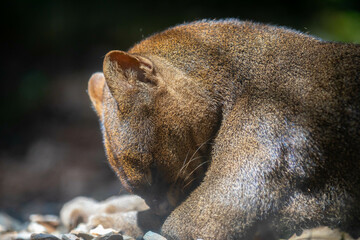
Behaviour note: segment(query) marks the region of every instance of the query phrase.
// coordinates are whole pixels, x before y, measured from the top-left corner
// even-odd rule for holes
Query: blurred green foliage
[[[360,43],[360,12],[354,11],[339,11],[326,9],[319,14],[319,20],[320,20],[318,24],[314,23],[314,32],[319,36],[325,39],[337,41]]]

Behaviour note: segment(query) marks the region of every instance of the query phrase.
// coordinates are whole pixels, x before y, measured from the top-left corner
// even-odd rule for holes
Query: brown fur
[[[261,224],[268,224],[280,234],[298,232],[302,229],[322,225],[341,228],[355,235],[359,235],[360,225],[360,115],[360,45],[327,42],[287,29],[236,20],[220,21],[202,21],[178,26],[147,38],[132,48],[127,52],[113,51],[107,54],[104,60],[104,77],[91,78],[89,82],[89,93],[101,121],[107,155],[111,165],[126,188],[142,197],[158,215],[166,216],[170,213],[162,227],[162,234],[171,239],[250,239]]]

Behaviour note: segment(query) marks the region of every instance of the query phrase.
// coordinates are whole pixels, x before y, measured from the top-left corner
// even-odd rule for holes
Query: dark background
[[[206,18],[215,19],[233,17],[242,19],[287,26],[329,40],[360,42],[360,1],[356,0],[250,1],[208,0],[203,2],[194,0],[164,1],[61,1],[39,0],[35,1],[11,1],[1,4],[0,16],[1,20],[0,51],[1,56],[0,117],[0,210],[25,221],[30,213],[58,213],[62,203],[80,195],[90,196],[99,200],[124,192],[115,175],[107,165],[102,144],[102,140],[96,116],[92,109],[86,92],[88,79],[93,72],[101,71],[102,61],[105,54],[112,49],[126,50],[139,41],[153,33],[157,32],[176,24]]]

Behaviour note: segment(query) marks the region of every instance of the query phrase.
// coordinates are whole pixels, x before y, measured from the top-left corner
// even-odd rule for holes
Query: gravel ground
[[[80,197],[76,198],[64,205],[58,216],[54,215],[46,215],[32,214],[27,222],[22,223],[6,214],[0,212],[0,240],[97,240],[167,240],[162,236],[153,232],[148,232],[142,237],[136,237],[136,229],[127,229],[115,224],[111,224],[111,221],[106,222],[106,217],[113,216],[118,213],[128,216],[137,211],[145,210],[147,207],[143,200],[136,196],[121,196],[119,197],[113,197],[101,202],[98,202],[90,198]],[[354,240],[348,234],[341,232],[337,229],[333,230],[326,227],[320,227],[310,230],[306,230],[299,236],[294,235],[288,240]],[[104,225],[100,224],[93,225],[99,222],[99,219],[103,221]],[[115,222],[116,217],[113,217],[114,221]],[[110,224],[113,227],[106,226]],[[267,240],[265,239],[256,239],[259,240]]]
[[[89,230],[84,223],[79,224],[76,228],[70,231],[62,224],[59,217],[54,215],[31,215],[28,223],[19,223],[18,221],[3,213],[0,213],[0,240],[73,240],[131,240],[140,239],[126,235],[121,231],[110,228],[104,228],[101,224]],[[147,232],[141,239],[148,240],[167,240],[158,234],[151,232]]]

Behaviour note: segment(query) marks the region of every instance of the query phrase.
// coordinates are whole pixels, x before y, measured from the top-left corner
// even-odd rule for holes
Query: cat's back
[[[227,19],[223,20],[206,20],[198,21],[187,24],[182,24],[153,35],[136,44],[129,52],[150,55],[155,55],[163,57],[175,64],[179,64],[185,60],[192,63],[196,60],[202,59],[206,60],[228,56],[235,57],[243,51],[253,51],[254,54],[259,54],[261,49],[271,46],[284,46],[295,45],[299,43],[304,44],[304,42],[311,41],[317,42],[319,40],[313,37],[290,29],[257,23],[249,21],[240,21],[236,19]]]
[[[337,84],[337,88],[348,88],[350,81],[353,86],[352,92],[358,88],[360,63],[360,45],[328,42],[303,33],[286,28],[233,19],[214,21],[205,20],[179,25],[149,37],[134,46],[129,52],[152,57],[160,57],[193,79],[204,83],[211,92],[221,92],[229,96],[230,92],[224,92],[220,89],[214,89],[213,85],[218,85],[222,88],[226,88],[230,85],[234,88],[240,88],[253,87],[266,94],[284,95],[284,91],[305,102],[310,101],[309,104],[316,102],[313,98],[315,94],[322,95],[327,94],[323,91],[333,91],[332,86]],[[313,88],[323,92],[314,92]],[[341,93],[334,93],[341,97]]]

